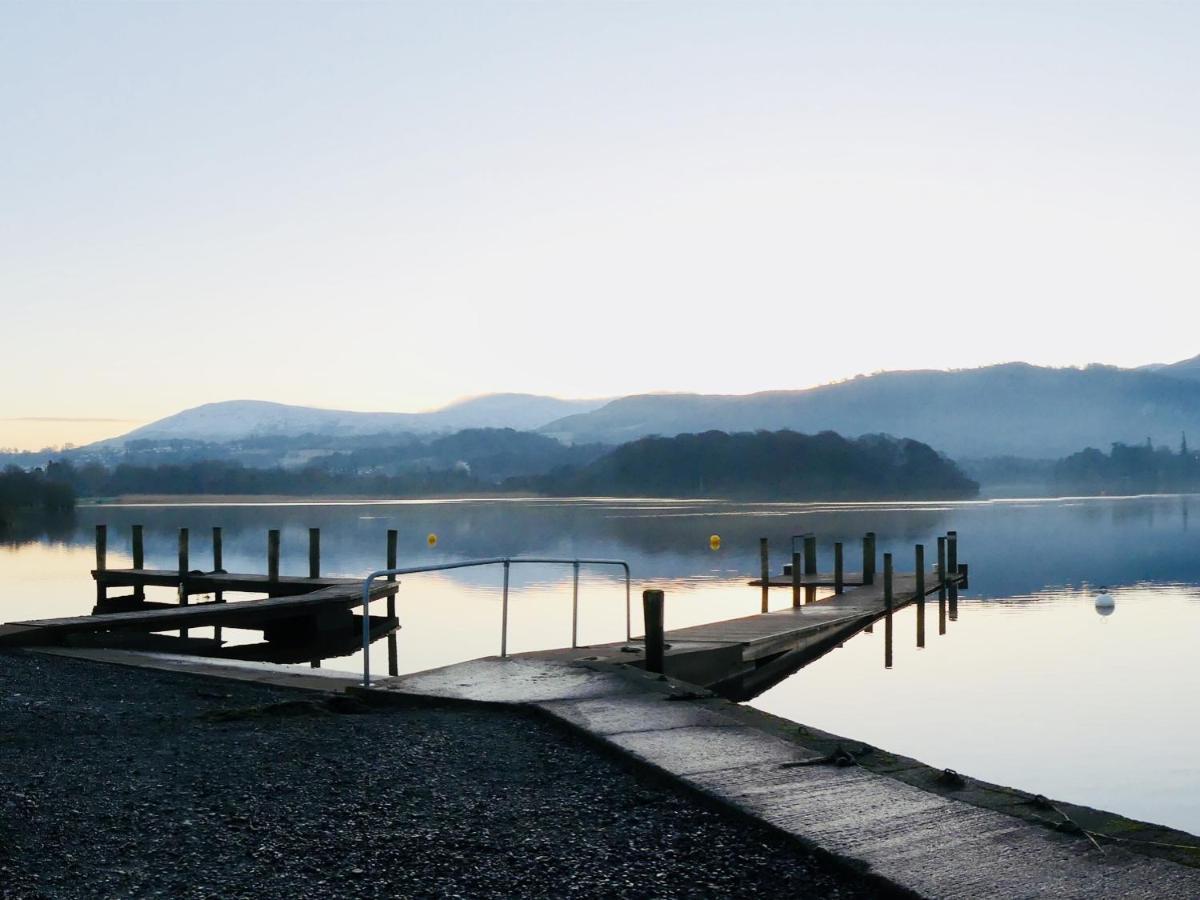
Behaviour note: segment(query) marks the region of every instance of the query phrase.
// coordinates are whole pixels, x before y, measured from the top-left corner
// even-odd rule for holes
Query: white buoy
[[[1107,616],[1112,614],[1115,610],[1115,600],[1106,590],[1102,589],[1100,594],[1095,599],[1094,605],[1096,612],[1102,616]]]

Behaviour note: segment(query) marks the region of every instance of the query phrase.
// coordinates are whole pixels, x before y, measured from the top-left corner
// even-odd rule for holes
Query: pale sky
[[[659,390],[731,393],[802,387],[882,369],[973,366],[1016,359],[1047,365],[1168,362],[1200,353],[1200,115],[1200,6],[1180,3],[606,3],[0,3],[0,447],[85,442],[200,403],[243,397],[360,410],[418,410],[477,393],[516,390],[587,398]]]

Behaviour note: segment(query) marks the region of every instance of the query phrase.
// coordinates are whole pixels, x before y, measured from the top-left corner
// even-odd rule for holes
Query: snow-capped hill
[[[349,436],[395,432],[425,433],[477,427],[509,427],[522,430],[532,430],[558,418],[595,409],[607,401],[569,400],[524,394],[497,394],[468,399],[431,412],[416,413],[363,412],[323,409],[253,400],[236,400],[211,403],[188,409],[136,429],[120,437],[102,443],[109,446],[118,446],[132,440],[150,439],[159,440],[183,439],[223,442],[263,436],[296,436],[306,434]]]

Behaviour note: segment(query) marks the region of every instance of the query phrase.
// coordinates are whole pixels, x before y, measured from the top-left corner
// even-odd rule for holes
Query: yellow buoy
[[[427,543],[429,547],[435,547],[437,543],[438,539],[437,535],[434,533],[429,533],[427,537]]]
[[[709,540],[710,550],[716,551],[720,549],[721,543],[721,538],[717,533],[710,536]]]

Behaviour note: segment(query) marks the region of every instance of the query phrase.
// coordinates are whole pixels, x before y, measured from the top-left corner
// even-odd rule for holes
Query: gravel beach
[[[501,710],[456,707],[366,709],[350,698],[330,701],[323,695],[23,653],[0,653],[0,897],[117,897],[811,897],[860,898],[880,896],[877,887],[755,825],[716,810],[542,720]]]

